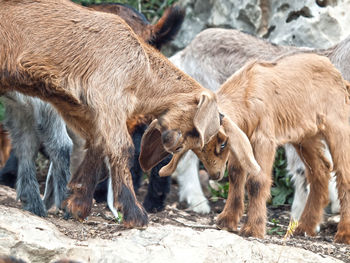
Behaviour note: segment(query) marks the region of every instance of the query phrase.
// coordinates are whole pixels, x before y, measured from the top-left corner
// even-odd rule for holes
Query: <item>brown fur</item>
[[[134,32],[146,42],[159,49],[161,49],[162,45],[172,40],[179,30],[183,21],[185,13],[184,9],[183,9],[178,6],[174,5],[166,9],[163,15],[156,24],[153,25],[149,23],[143,15],[135,10],[131,7],[126,5],[110,3],[105,3],[103,4],[97,4],[89,5],[88,7],[98,11],[114,14],[119,16],[132,28]],[[75,174],[85,155],[85,141],[71,131],[69,129],[69,133],[74,143],[71,159],[71,166],[70,170],[73,175]],[[140,125],[149,124],[151,120],[150,118],[143,115],[137,115],[139,116],[132,117],[127,120],[127,125],[129,133],[132,135],[136,128]],[[92,179],[88,179],[85,174],[85,179],[81,184],[86,184],[86,189],[94,189],[90,183],[97,180]],[[91,206],[91,201],[89,205],[86,202],[85,206]],[[102,164],[98,164],[97,167],[102,167]],[[94,173],[90,173],[89,174],[94,175]],[[87,183],[90,184],[88,187]]]
[[[118,15],[123,18],[128,25],[133,29],[135,33],[149,44],[155,47],[160,50],[163,45],[172,40],[179,30],[183,22],[185,14],[185,10],[176,5],[171,6],[164,11],[164,13],[157,23],[152,25],[147,21],[145,17],[137,16],[135,14],[135,10],[130,7],[120,4],[115,4],[107,3],[105,4],[97,4],[89,5],[89,7],[95,10]]]
[[[202,151],[194,150],[207,168],[210,175],[217,179],[218,172],[222,177],[226,161],[230,158],[229,165],[231,171],[229,197],[223,212],[218,216],[218,227],[227,229],[236,230],[243,208],[244,185],[245,177],[248,173],[246,186],[249,193],[248,220],[241,230],[241,235],[263,237],[265,232],[266,212],[266,202],[270,192],[272,166],[276,147],[288,143],[293,143],[309,171],[308,178],[310,185],[310,195],[306,208],[313,210],[314,218],[302,216],[297,232],[303,232],[313,235],[321,216],[319,212],[327,204],[328,196],[327,188],[329,177],[329,173],[333,168],[324,156],[321,138],[325,140],[329,146],[333,158],[341,206],[341,218],[335,238],[336,242],[350,243],[350,157],[347,153],[350,146],[350,129],[348,120],[350,109],[349,103],[348,82],[343,80],[340,74],[327,58],[313,54],[297,54],[283,57],[272,63],[264,62],[252,62],[236,73],[222,85],[217,94],[219,102],[219,107],[226,117],[223,121],[224,131],[220,131],[206,146]],[[219,143],[216,137],[224,135],[228,136],[228,147],[224,147],[219,154],[215,153]],[[253,156],[261,167],[259,172]],[[315,204],[318,199],[317,208],[310,205]],[[249,139],[251,146],[245,142]]]
[[[11,143],[9,135],[7,131],[5,129],[4,131],[3,125],[0,124],[0,167],[3,167],[8,159],[10,155],[11,147]]]
[[[193,121],[198,111],[204,111],[213,128],[204,127],[199,133],[207,134],[205,142],[217,133],[220,125],[218,110],[216,104],[216,96],[211,92],[207,91],[191,78],[176,68],[160,53],[140,40],[125,22],[117,16],[90,10],[79,6],[67,0],[40,0],[35,2],[28,0],[0,0],[0,80],[1,92],[13,90],[32,96],[36,96],[51,103],[55,106],[67,123],[86,140],[90,158],[85,158],[77,174],[82,180],[97,158],[107,157],[109,162],[116,207],[122,209],[124,217],[124,224],[129,227],[144,227],[148,222],[147,216],[141,205],[137,202],[132,186],[128,163],[133,144],[127,130],[126,122],[128,118],[141,114],[153,116],[161,121],[159,128],[162,134],[170,129],[184,135],[195,128]],[[87,206],[80,206],[86,203],[84,191],[81,197],[82,184],[73,177],[69,187],[73,193],[67,201],[67,209],[77,218],[87,217]],[[179,143],[184,151],[202,146],[202,138],[189,139],[182,135]],[[197,106],[204,96],[211,103]],[[176,149],[166,149],[171,152]],[[87,176],[89,180],[94,176]]]

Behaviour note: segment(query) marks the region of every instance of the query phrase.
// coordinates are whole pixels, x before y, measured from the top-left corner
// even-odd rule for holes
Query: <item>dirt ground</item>
[[[268,206],[268,215],[267,234],[264,240],[255,239],[263,243],[270,243],[296,247],[308,250],[321,255],[328,255],[333,257],[350,263],[350,245],[337,244],[333,242],[334,235],[336,231],[336,224],[331,222],[330,215],[325,215],[324,223],[321,226],[321,230],[316,237],[292,237],[284,240],[284,236],[288,227],[290,206],[286,205],[277,207]],[[106,203],[95,204],[90,215],[85,221],[81,222],[72,219],[64,220],[62,212],[57,213],[53,209],[49,211],[49,217],[46,219],[56,225],[60,231],[70,238],[82,241],[90,238],[115,239],[125,230],[112,216],[112,214],[106,206]],[[193,228],[200,231],[206,229],[215,228],[215,220],[217,216],[223,209],[225,200],[210,201],[211,211],[208,215],[199,215],[186,209],[186,204],[178,202],[178,187],[174,182],[166,201],[166,207],[164,211],[154,214],[149,214],[150,225],[169,224],[185,227]],[[3,205],[20,208],[20,203],[15,201],[11,196],[6,198],[0,198],[0,205]],[[138,200],[142,201],[147,191],[147,181],[145,181],[140,189],[138,196]],[[245,221],[245,216],[241,219],[241,223]],[[45,184],[41,183],[42,189]],[[246,238],[253,240],[254,238]]]

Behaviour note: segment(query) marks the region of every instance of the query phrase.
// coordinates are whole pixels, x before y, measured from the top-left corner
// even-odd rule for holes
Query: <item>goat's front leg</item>
[[[261,238],[263,238],[265,233],[267,212],[266,209],[266,202],[270,195],[271,180],[271,176],[274,159],[275,156],[276,146],[273,140],[268,138],[263,134],[255,134],[257,139],[252,141],[252,145],[254,150],[254,155],[261,168],[259,175],[248,175],[247,186],[249,201],[247,213],[247,221],[239,233],[244,236],[251,236]]]
[[[104,170],[104,153],[102,148],[95,147],[91,147],[87,149],[86,154],[83,161],[80,165],[76,173],[72,176],[71,180],[68,185],[70,191],[70,195],[64,203],[67,212],[72,215],[75,219],[81,220],[85,218],[90,214],[92,205],[93,196],[96,185],[100,179],[104,176],[109,176],[102,174]]]
[[[229,185],[229,191],[227,200],[223,211],[218,216],[216,224],[218,228],[230,231],[237,231],[238,224],[242,215],[244,211],[244,188],[246,180],[246,174],[238,162],[232,156],[229,161],[228,167]]]
[[[127,149],[122,153],[117,156],[110,156],[109,158],[111,169],[111,182],[113,191],[114,199],[114,206],[117,210],[121,210],[123,214],[123,223],[125,227],[130,228],[145,228],[148,224],[148,217],[146,212],[142,205],[137,201],[135,193],[133,187],[132,178],[129,167],[129,163],[132,153]]]

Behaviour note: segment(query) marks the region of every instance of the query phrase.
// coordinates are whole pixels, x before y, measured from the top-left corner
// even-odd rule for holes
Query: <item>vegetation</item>
[[[5,108],[3,103],[0,98],[0,122],[4,120],[5,114]]]
[[[270,203],[275,206],[286,204],[291,204],[293,200],[293,189],[291,181],[289,176],[287,176],[287,169],[286,171],[287,162],[285,157],[284,148],[281,147],[277,149],[273,170],[273,185],[271,189],[271,194],[272,198]],[[223,198],[227,199],[228,194],[229,184],[226,179],[224,183],[220,183],[217,185],[217,189],[210,188],[212,196],[211,200],[214,201],[218,200],[219,198]],[[227,172],[226,170],[224,178],[228,177],[227,176]]]
[[[271,223],[274,224],[267,230],[267,234],[270,235],[277,235],[281,236],[285,233],[284,232],[282,228],[280,224],[279,226],[279,220],[274,218],[273,218]]]
[[[178,1],[179,0],[72,0],[72,1],[86,6],[91,4],[110,3],[118,3],[127,4],[133,7],[137,10],[145,15],[148,20],[152,23],[156,21],[159,17],[161,17],[165,9],[174,3]]]
[[[287,170],[286,169],[287,165],[287,161],[285,155],[284,148],[281,147],[277,150],[274,164],[273,175],[273,186],[271,189],[271,193],[272,199],[271,203],[276,206],[286,204],[291,204],[293,201],[293,189],[291,179],[287,174]]]

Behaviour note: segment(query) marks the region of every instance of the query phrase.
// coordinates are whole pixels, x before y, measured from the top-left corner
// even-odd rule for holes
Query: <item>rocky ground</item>
[[[221,248],[212,255],[214,262],[220,262],[235,258],[240,262],[259,262],[259,258],[265,262],[318,262],[322,259],[328,262],[338,259],[344,262],[350,262],[350,246],[332,243],[336,228],[333,219],[326,215],[325,219],[326,223],[322,225],[320,233],[315,237],[298,237],[284,238],[288,224],[290,206],[274,207],[268,207],[268,226],[266,238],[263,240],[251,238],[242,238],[233,233],[217,230],[215,226],[215,218],[224,207],[224,200],[210,201],[212,212],[207,215],[199,215],[186,209],[185,204],[179,204],[177,196],[177,185],[173,184],[167,200],[167,205],[164,211],[154,214],[150,214],[150,227],[144,232],[137,230],[127,230],[113,218],[105,203],[94,205],[91,215],[83,222],[78,222],[72,219],[64,220],[61,212],[50,211],[49,216],[44,221],[49,222],[56,226],[59,232],[75,244],[84,244],[88,247],[97,240],[114,241],[123,240],[123,238],[130,237],[132,242],[136,242],[140,238],[145,242],[151,242],[160,239],[155,233],[166,236],[174,233],[175,240],[170,239],[181,247],[188,241],[191,248],[196,239],[192,240],[190,236],[194,235],[207,241],[210,235],[218,235],[219,237],[231,239],[229,248]],[[9,212],[6,208],[17,208],[13,211],[21,213],[14,220],[23,214],[20,210],[20,203],[15,201],[15,192],[7,187],[0,186],[0,209],[11,215],[15,212]],[[0,253],[6,253],[6,249],[1,250],[1,238],[7,238],[4,232],[6,216],[0,224]],[[257,252],[244,249],[233,249],[232,245],[236,246],[241,243],[252,248],[263,247]],[[82,257],[88,262],[126,262],[124,257],[111,261],[98,261],[89,255],[89,259]],[[142,201],[147,189],[146,182],[141,189],[138,198]],[[193,262],[209,262],[209,255],[203,258],[199,257]],[[169,250],[167,243],[157,246],[156,250],[163,249]],[[197,249],[212,248],[210,244],[197,245]],[[15,255],[19,255],[16,249],[17,244],[8,251]],[[283,249],[276,252],[274,245],[271,253],[271,244],[276,244]],[[246,253],[250,251],[248,255],[233,255],[232,251]],[[35,257],[26,257],[32,262],[41,262]],[[178,254],[172,251],[175,262],[181,259],[177,257]],[[289,253],[284,249],[301,248]],[[41,219],[33,215],[33,221]],[[132,255],[127,261],[134,262]],[[26,218],[30,217],[29,213],[24,212]],[[149,259],[150,254],[146,254],[144,259]],[[67,256],[77,254],[65,252]],[[45,231],[45,227],[37,226],[41,229]],[[227,258],[221,258],[227,252]],[[178,237],[185,236],[185,241]],[[267,257],[272,253],[271,260]],[[26,235],[20,232],[21,237]],[[197,251],[192,249],[191,254]],[[216,249],[217,241],[213,249]],[[125,242],[130,242],[129,238]],[[178,251],[180,256],[182,251]],[[277,253],[274,258],[273,253]],[[22,223],[18,222],[18,226]]]

